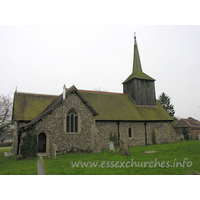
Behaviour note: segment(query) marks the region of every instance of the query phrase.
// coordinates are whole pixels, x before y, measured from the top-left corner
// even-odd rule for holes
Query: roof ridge
[[[184,121],[190,126],[192,125],[186,120],[188,119],[183,119],[183,121]]]
[[[19,94],[31,95],[38,96],[53,96],[58,97],[59,95],[45,94],[33,93],[19,92],[14,93],[18,95]]]
[[[78,89],[79,92],[86,92],[95,93],[106,94],[110,94],[123,95],[129,95],[126,93],[121,93],[113,92],[99,91],[85,90],[80,90]]]
[[[76,89],[80,92],[84,92],[99,93],[109,94],[124,95],[129,95],[126,93],[114,92],[100,91],[86,90],[80,89]],[[60,94],[58,95],[47,94],[33,93],[19,92],[15,93],[17,94],[32,95],[36,96],[40,95],[38,96],[53,96],[57,97],[61,95]],[[74,87],[75,87],[74,85],[69,88],[66,88],[66,92],[67,91],[73,88]]]
[[[48,105],[46,109],[30,122],[24,126],[20,128],[24,129],[22,128],[27,128],[32,125],[36,123],[38,121],[44,117],[50,112],[55,109],[58,104],[62,101],[63,97],[63,93],[61,93],[56,99],[52,101],[52,102],[49,106]],[[72,86],[67,90],[66,88],[67,92],[66,94],[67,96],[69,92],[70,93],[75,90],[79,96],[86,104],[92,111],[95,115],[99,115],[94,109],[87,101],[79,92],[77,88],[74,85]]]

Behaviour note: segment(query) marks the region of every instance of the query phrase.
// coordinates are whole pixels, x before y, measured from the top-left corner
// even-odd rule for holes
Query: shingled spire
[[[140,58],[139,54],[138,47],[136,39],[136,36],[134,36],[134,45],[133,64],[133,68],[132,73],[123,83],[123,91],[124,93],[128,93],[135,101],[136,105],[155,106],[156,104],[155,92],[155,88],[154,83],[155,79],[154,79],[143,72],[142,69]]]
[[[132,73],[136,73],[138,70],[138,72],[142,72],[142,69],[140,59],[138,48],[137,46],[136,35],[134,37],[134,48],[133,63],[133,69]]]
[[[139,51],[138,52],[138,47],[136,39],[136,36],[134,36],[134,47],[133,62],[133,68],[132,73],[123,83],[123,84],[135,78],[138,79],[148,80],[155,81],[155,79],[154,79],[143,72],[142,69],[140,58]]]

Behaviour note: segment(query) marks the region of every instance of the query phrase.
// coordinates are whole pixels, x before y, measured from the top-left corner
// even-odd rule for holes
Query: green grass
[[[76,175],[88,175],[92,174],[94,175],[99,174],[108,175],[106,174],[115,175],[121,174],[125,175],[183,175],[191,171],[195,171],[200,172],[200,142],[196,140],[191,141],[181,141],[177,143],[173,143],[156,145],[140,146],[134,147],[130,147],[130,156],[123,156],[117,153],[113,154],[109,153],[108,149],[102,151],[102,153],[78,154],[69,154],[57,155],[56,161],[49,157],[43,158],[45,163],[46,169],[46,173],[49,175],[63,175],[67,174]],[[37,158],[33,158],[21,160],[18,160],[16,155],[14,156],[5,157],[3,152],[7,151],[11,151],[11,147],[0,147],[0,175],[37,175]],[[95,162],[99,161],[97,167],[72,167],[71,161]],[[183,163],[184,158],[186,158],[192,162],[192,166],[187,168],[187,162],[184,167],[176,166],[178,167],[170,167],[177,161]],[[149,166],[147,163],[146,167],[139,167],[131,166],[130,167],[132,158],[133,160],[140,164],[146,162],[154,162]],[[128,168],[121,166],[121,162],[117,165],[118,167],[111,167],[111,163],[108,168],[107,161],[113,161],[113,166],[115,165],[117,161],[125,162],[125,165],[129,161],[130,163],[127,164]],[[170,164],[168,168],[158,166],[154,167],[156,158],[159,163],[170,161]],[[153,150],[158,152],[154,154],[142,154],[141,151],[153,151]],[[104,167],[98,167],[105,161]],[[188,162],[188,166],[190,166],[191,164]]]

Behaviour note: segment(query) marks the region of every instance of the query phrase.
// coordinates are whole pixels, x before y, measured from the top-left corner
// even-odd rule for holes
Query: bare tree
[[[96,87],[98,88],[93,88],[94,91],[99,91],[97,92],[103,91],[107,92],[107,89],[103,89],[100,87]]]
[[[11,123],[12,107],[12,101],[10,97],[8,96],[0,95],[0,137],[1,135],[1,134],[6,132],[10,131],[11,127]]]

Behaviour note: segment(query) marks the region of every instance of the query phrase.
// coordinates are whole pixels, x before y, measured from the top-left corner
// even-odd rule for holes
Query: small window
[[[128,137],[131,138],[132,138],[132,128],[130,126],[128,129]]]
[[[66,132],[78,132],[78,116],[75,110],[73,109],[72,109],[67,113],[66,122]]]

